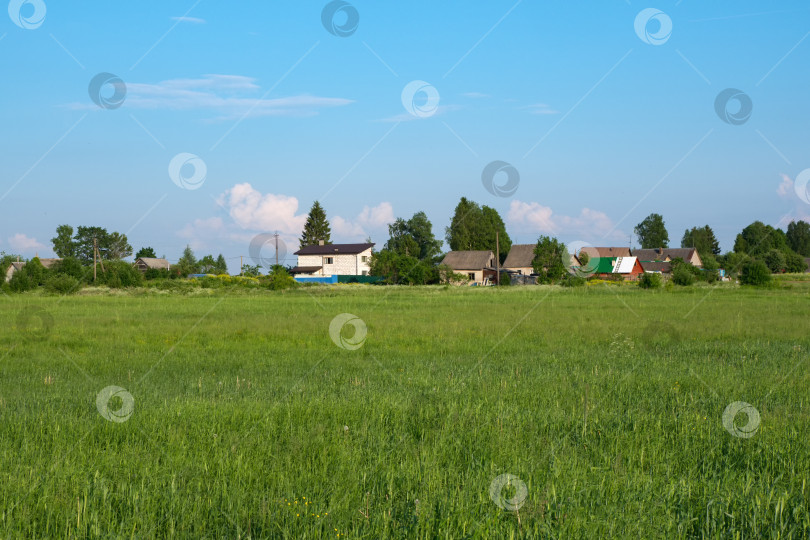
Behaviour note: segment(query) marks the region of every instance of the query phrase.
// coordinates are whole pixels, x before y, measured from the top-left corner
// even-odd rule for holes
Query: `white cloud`
[[[462,94],[463,97],[466,97],[472,99],[480,99],[487,98],[491,97],[487,94],[478,92],[467,92]]]
[[[47,248],[46,246],[35,239],[22,233],[18,233],[8,239],[9,244],[13,251],[22,252],[27,252]]]
[[[193,110],[208,110],[218,115],[215,119],[222,120],[246,117],[279,116],[296,116],[300,117],[317,115],[321,109],[346,106],[354,102],[350,99],[304,95],[299,95],[272,99],[256,96],[261,89],[254,78],[241,76],[212,74],[196,79],[171,79],[154,84],[131,82],[127,82],[126,106],[135,109],[166,110],[188,111]],[[82,103],[69,105],[75,109],[96,108],[93,104]]]
[[[801,199],[799,197],[796,192],[794,179],[785,174],[781,174],[781,181],[776,190],[778,196],[792,203],[795,210],[787,214],[783,219],[787,223],[793,220],[801,220],[810,222],[810,206]]]
[[[365,206],[359,215],[353,220],[349,220],[336,215],[330,222],[332,229],[333,242],[337,238],[344,240],[364,240],[374,232],[387,232],[387,225],[395,221],[392,204],[388,202],[383,202],[374,207]]]
[[[171,17],[171,20],[179,22],[184,22],[196,24],[203,24],[207,22],[203,19],[194,17],[182,16],[184,17]]]
[[[777,188],[777,194],[781,197],[790,197],[794,196],[794,182],[789,176],[785,174],[781,174],[782,181]]]
[[[242,183],[234,186],[219,197],[217,201],[222,207],[226,209],[237,225],[243,229],[261,231],[276,231],[297,236],[302,231],[306,218],[306,213],[298,214],[299,202],[297,198],[279,194],[263,194],[254,188],[248,183]]]
[[[613,231],[614,225],[612,221],[604,212],[583,208],[578,216],[555,215],[550,207],[542,205],[536,202],[525,202],[517,200],[512,200],[507,216],[508,223],[517,230],[533,233],[568,237],[577,236],[596,241],[605,239],[605,234],[613,230],[608,239],[614,239],[626,238],[625,234],[620,231]]]

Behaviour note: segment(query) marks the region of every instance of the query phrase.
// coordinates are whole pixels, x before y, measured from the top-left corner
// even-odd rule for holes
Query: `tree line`
[[[697,272],[693,269],[678,269],[680,260],[673,265],[673,280],[689,281],[688,271],[697,279],[712,279],[720,267],[732,276],[755,267],[758,273],[802,272],[806,270],[805,258],[810,257],[810,224],[804,221],[792,221],[784,230],[756,221],[743,229],[736,237],[732,251],[722,254],[715,233],[709,225],[698,226],[685,230],[680,240],[680,247],[696,248],[703,262],[703,271]],[[12,290],[27,290],[32,287],[45,285],[46,275],[59,276],[62,283],[53,285],[64,288],[71,284],[70,278],[87,281],[88,269],[94,264],[94,254],[106,267],[100,283],[121,284],[137,282],[139,275],[132,274],[132,265],[121,260],[134,254],[125,234],[94,226],[58,225],[52,243],[54,252],[62,259],[50,272],[41,271],[36,264],[15,274],[17,281],[11,284]],[[442,242],[433,232],[433,225],[424,212],[418,211],[409,218],[400,217],[388,226],[389,237],[383,247],[374,253],[370,262],[371,275],[380,276],[388,284],[429,284],[463,279],[439,263],[443,259]],[[496,209],[461,197],[444,232],[444,240],[453,251],[473,250],[498,251],[502,264],[513,244],[503,221]],[[533,267],[541,282],[553,283],[571,279],[563,261],[567,260],[565,245],[551,236],[540,236],[536,243]],[[180,258],[169,271],[148,270],[145,279],[183,277],[193,274],[227,274],[227,265],[223,255],[206,255],[198,259],[187,245]],[[663,216],[653,212],[633,228],[642,249],[670,248],[670,239]],[[299,243],[300,247],[331,242],[331,230],[325,209],[316,200],[308,213]],[[4,275],[9,266],[18,256],[0,253],[0,270]],[[135,258],[157,258],[152,247],[143,247],[135,253]],[[258,276],[261,270],[258,266],[244,265],[241,275]]]

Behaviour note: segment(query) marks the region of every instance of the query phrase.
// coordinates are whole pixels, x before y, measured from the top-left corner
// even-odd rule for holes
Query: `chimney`
[[[319,240],[319,241],[318,245],[321,246],[325,245],[324,244],[324,240]]]

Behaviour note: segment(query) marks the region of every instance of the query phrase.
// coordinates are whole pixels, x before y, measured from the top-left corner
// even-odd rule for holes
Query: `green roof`
[[[616,259],[605,257],[597,258],[594,273],[604,274],[609,274],[613,272],[614,264]],[[594,267],[592,262],[589,262],[587,266]]]

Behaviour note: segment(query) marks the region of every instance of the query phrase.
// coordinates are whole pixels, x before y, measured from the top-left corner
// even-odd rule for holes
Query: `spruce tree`
[[[300,241],[300,249],[309,245],[317,245],[322,240],[326,245],[331,243],[329,222],[328,222],[325,211],[318,201],[315,201],[308,215]]]

